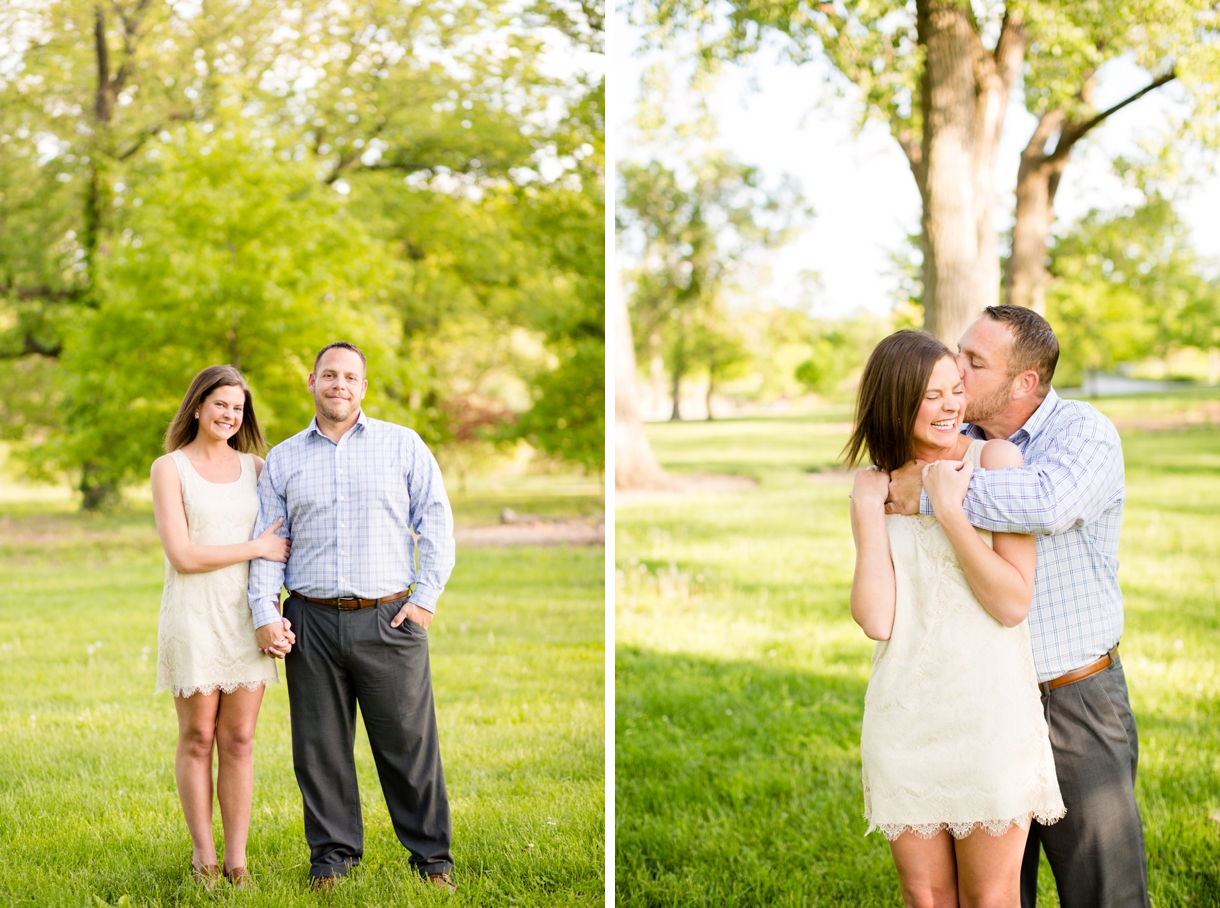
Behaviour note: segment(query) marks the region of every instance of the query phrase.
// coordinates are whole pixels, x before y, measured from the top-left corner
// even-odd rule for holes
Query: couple
[[[900,331],[880,342],[861,378],[855,430],[845,450],[849,464],[866,454],[873,465],[856,473],[850,511],[857,556],[851,595],[852,616],[877,644],[866,698],[861,744],[866,819],[889,839],[906,906],[1035,906],[1040,849],[1045,849],[1064,908],[1147,908],[1149,901],[1141,821],[1133,792],[1139,744],[1117,647],[1124,623],[1116,559],[1124,497],[1122,447],[1112,424],[1088,404],[1060,399],[1050,387],[1059,345],[1046,320],[1027,308],[989,306],[961,337],[957,356],[924,332]]]
[[[197,374],[165,436],[168,453],[152,464],[153,508],[168,564],[160,616],[157,690],[172,690],[180,726],[174,772],[192,846],[192,876],[210,889],[222,876],[238,887],[250,884],[245,855],[253,787],[252,740],[265,684],[279,682],[273,657],[284,658],[290,704],[294,769],[304,803],[305,835],[311,851],[311,887],[326,890],[362,860],[363,834],[354,758],[355,708],[359,703],[394,828],[416,871],[435,887],[452,892],[451,826],[433,706],[426,630],[454,563],[451,511],[436,460],[414,431],[367,417],[359,407],[367,389],[365,356],[355,346],[341,341],[323,347],[307,380],[317,414],[307,429],[272,449],[265,463],[252,453],[266,448],[247,384],[231,366],[212,366]],[[225,837],[223,863],[218,864],[212,834],[212,749],[219,755],[215,786]],[[290,589],[280,615],[280,586]]]

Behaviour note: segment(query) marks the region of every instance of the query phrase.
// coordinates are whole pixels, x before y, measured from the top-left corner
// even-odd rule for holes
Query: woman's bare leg
[[[231,693],[221,694],[216,733],[219,762],[217,777],[217,792],[224,831],[224,864],[227,871],[246,866],[245,853],[250,823],[253,782],[253,737],[264,690],[261,686],[252,691],[239,687]]]
[[[928,840],[906,832],[889,843],[899,878],[904,904],[908,908],[958,908],[956,881],[957,871],[953,839],[948,832],[943,831]]]
[[[957,882],[961,908],[1020,908],[1020,874],[1029,828],[1028,817],[1025,828],[1015,826],[1002,836],[993,836],[981,829],[955,843],[958,875]]]
[[[175,777],[185,819],[192,842],[192,862],[196,865],[213,865],[217,863],[212,831],[212,755],[220,693],[197,693],[188,697],[174,697],[179,729],[175,760]]]

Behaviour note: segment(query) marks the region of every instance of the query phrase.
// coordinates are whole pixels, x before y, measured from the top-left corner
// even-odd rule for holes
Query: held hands
[[[409,619],[427,630],[433,618],[433,613],[419,606],[412,604],[408,601],[402,607],[395,617],[390,622],[391,627],[396,628],[400,626],[404,620]]]
[[[277,658],[284,658],[290,651],[296,640],[295,634],[291,629],[291,622],[285,618],[279,621],[270,623],[256,629],[256,641],[259,649],[263,654]]]
[[[259,553],[258,557],[268,561],[286,563],[289,559],[291,544],[291,539],[277,536],[276,532],[284,523],[283,518],[279,518],[270,526],[255,540]]]
[[[869,467],[856,471],[853,489],[850,496],[853,508],[871,509],[884,506],[888,492],[890,478],[889,474],[874,467]]]
[[[938,515],[946,512],[950,509],[960,509],[967,492],[971,475],[974,468],[970,462],[944,460],[925,465],[922,469],[922,482],[928,493],[933,509]]]

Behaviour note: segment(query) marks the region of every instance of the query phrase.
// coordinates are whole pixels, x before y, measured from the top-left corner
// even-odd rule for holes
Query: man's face
[[[977,319],[969,326],[959,342],[958,367],[961,372],[966,395],[965,421],[974,424],[983,424],[1005,410],[1012,400],[1012,380],[1009,376],[1009,360],[1013,339],[1011,331],[1007,325],[984,316]]]
[[[364,365],[357,353],[337,347],[326,352],[318,364],[316,372],[310,374],[308,383],[309,389],[314,396],[317,412],[332,422],[343,422],[357,410],[367,388]]]

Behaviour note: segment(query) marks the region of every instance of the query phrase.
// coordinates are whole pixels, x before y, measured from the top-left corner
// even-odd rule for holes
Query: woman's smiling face
[[[210,393],[199,407],[199,432],[207,437],[226,441],[238,432],[241,426],[244,412],[245,396],[242,388],[235,386],[221,386]]]
[[[930,376],[914,426],[913,441],[917,453],[922,450],[948,448],[956,443],[965,409],[965,396],[962,378],[955,360],[952,356],[944,356],[936,363]]]

